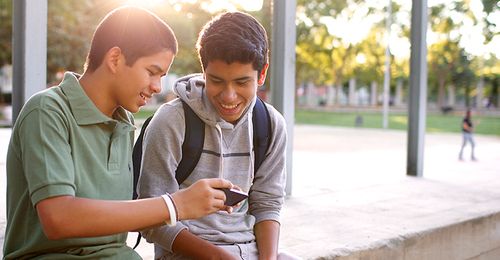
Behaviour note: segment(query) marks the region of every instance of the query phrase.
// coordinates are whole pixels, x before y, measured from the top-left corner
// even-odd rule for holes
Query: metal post
[[[39,0],[35,1],[25,0],[15,0],[13,3],[13,86],[12,95],[12,123],[14,124],[24,103],[34,94],[39,91],[45,89],[46,85],[47,38],[47,0]]]
[[[392,6],[391,0],[388,0],[388,11],[386,23],[386,37],[385,60],[384,84],[383,91],[383,128],[386,129],[388,128],[389,105],[390,91],[390,45],[389,47],[390,39],[390,34]]]
[[[411,29],[411,46],[410,69],[410,89],[409,93],[408,132],[407,175],[423,177],[423,156],[426,114],[427,94],[427,62],[426,58],[427,54],[426,41],[427,17],[427,0],[412,0],[412,6]]]
[[[296,0],[273,0],[273,16],[271,56],[271,97],[272,103],[276,109],[282,113],[287,123],[287,132],[288,136],[286,156],[287,160],[286,164],[287,174],[286,192],[289,197],[292,193],[292,162],[293,140],[295,89],[295,65],[296,27],[295,23],[296,9]]]

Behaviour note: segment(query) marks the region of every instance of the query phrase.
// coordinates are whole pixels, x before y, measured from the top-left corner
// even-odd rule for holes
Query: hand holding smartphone
[[[245,193],[241,191],[236,189],[222,188],[221,190],[225,192],[226,198],[225,205],[228,206],[234,206],[240,202],[248,197],[249,196]]]

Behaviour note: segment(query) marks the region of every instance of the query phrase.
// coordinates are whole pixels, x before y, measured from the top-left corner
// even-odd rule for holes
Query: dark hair
[[[120,48],[126,60],[126,64],[130,66],[134,64],[136,60],[142,57],[154,54],[166,49],[173,52],[174,56],[177,52],[177,41],[174,33],[168,25],[153,13],[144,9],[136,7],[127,6],[118,8],[107,14],[97,27],[92,39],[90,50],[85,65],[85,70],[94,71],[100,66],[107,51],[115,46]]]
[[[204,70],[210,61],[221,60],[229,63],[238,62],[246,64],[252,63],[254,69],[260,73],[268,61],[268,42],[265,29],[255,18],[248,14],[240,12],[226,12],[217,16],[207,23],[200,32],[196,46],[201,64]]]

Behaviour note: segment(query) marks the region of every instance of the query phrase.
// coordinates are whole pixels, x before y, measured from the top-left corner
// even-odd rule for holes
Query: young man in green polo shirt
[[[132,158],[131,153],[134,137],[133,119],[130,113],[137,112],[152,95],[160,91],[160,77],[167,73],[177,50],[177,41],[170,27],[153,14],[140,8],[127,7],[117,9],[106,16],[95,31],[83,75],[68,72],[60,85],[35,94],[24,106],[13,128],[7,159],[7,224],[4,248],[4,259],[140,259],[139,255],[126,245],[126,232],[166,223],[173,225],[178,220],[197,218],[221,210],[232,211],[229,207],[224,206],[225,194],[215,188],[230,188],[233,184],[221,179],[203,179],[193,186],[170,195],[147,199],[132,201]]]

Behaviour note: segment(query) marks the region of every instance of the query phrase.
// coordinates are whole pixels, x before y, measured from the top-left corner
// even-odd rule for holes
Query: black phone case
[[[223,190],[226,196],[225,206],[233,206],[237,204],[241,201],[247,198],[249,196],[238,190],[233,190],[225,188],[220,190]]]

